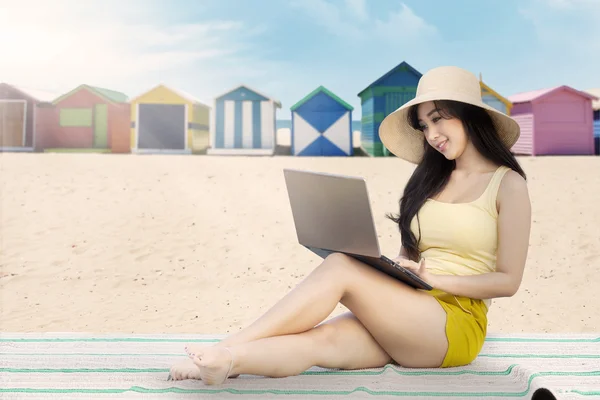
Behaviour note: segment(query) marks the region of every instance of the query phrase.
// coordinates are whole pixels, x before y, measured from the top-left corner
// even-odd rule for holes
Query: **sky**
[[[291,106],[321,84],[355,107],[352,119],[360,119],[360,91],[398,64],[405,61],[422,73],[441,65],[457,65],[483,77],[483,81],[505,97],[517,93],[565,84],[581,90],[600,87],[600,0],[222,0],[0,0],[0,81],[28,88],[62,94],[83,83],[123,92],[133,98],[161,83],[189,93],[211,106],[215,97],[243,83],[283,103],[277,119],[289,119]]]

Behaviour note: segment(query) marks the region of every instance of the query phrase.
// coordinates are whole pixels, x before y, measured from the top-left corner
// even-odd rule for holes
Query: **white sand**
[[[283,166],[363,176],[367,179],[383,253],[396,256],[400,242],[396,226],[384,217],[385,212],[397,210],[397,200],[413,166],[395,158],[233,158],[229,157],[60,154],[1,154],[0,285],[1,300],[0,327],[1,331],[48,331],[225,333],[237,330],[251,322],[301,280],[320,260],[297,243],[282,172]],[[600,157],[520,158],[528,175],[534,213],[531,246],[523,284],[516,297],[495,301],[490,312],[490,332],[599,332],[600,324],[596,283],[600,274]],[[397,304],[399,314],[405,305]]]

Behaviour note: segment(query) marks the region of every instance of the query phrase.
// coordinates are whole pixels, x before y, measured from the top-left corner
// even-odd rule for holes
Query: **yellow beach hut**
[[[510,115],[512,104],[508,99],[502,96],[487,85],[482,81],[480,75],[480,82],[482,97],[483,102],[501,112],[505,113],[506,115]]]
[[[177,154],[206,153],[210,139],[209,121],[210,117],[210,107],[191,95],[176,89],[161,84],[129,101],[131,105],[131,148],[133,153],[168,153]]]

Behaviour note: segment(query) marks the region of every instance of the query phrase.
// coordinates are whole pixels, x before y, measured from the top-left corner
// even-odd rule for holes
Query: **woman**
[[[296,375],[313,366],[328,368],[353,369],[380,367],[392,362],[411,368],[448,367],[466,365],[477,357],[486,337],[488,307],[491,299],[513,296],[520,286],[528,249],[530,226],[530,203],[524,173],[509,150],[519,136],[519,126],[514,120],[483,103],[478,79],[472,74],[457,67],[440,67],[429,71],[419,82],[416,97],[385,118],[379,131],[383,144],[398,157],[418,164],[401,197],[399,217],[388,216],[398,224],[403,241],[397,263],[412,270],[433,287],[432,291],[416,290],[352,258],[339,254],[332,254],[294,289],[250,326],[212,346],[189,345],[186,349],[189,359],[171,368],[171,379],[201,379],[207,384],[220,384],[230,377],[245,374],[279,377]],[[339,303],[347,307],[351,312],[323,322]]]

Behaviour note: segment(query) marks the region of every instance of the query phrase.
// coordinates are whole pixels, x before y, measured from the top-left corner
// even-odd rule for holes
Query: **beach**
[[[414,166],[397,158],[374,158],[225,157],[168,155],[4,153],[0,155],[0,327],[4,332],[188,333],[219,334],[234,332],[252,322],[312,271],[321,259],[298,244],[282,172],[285,167],[366,177],[382,253],[396,257],[401,243],[397,227],[384,214],[397,211],[399,197]],[[599,332],[600,324],[595,283],[600,273],[600,157],[518,157],[528,177],[533,210],[531,241],[522,287],[514,297],[495,300],[489,312],[489,332]],[[398,313],[411,305],[397,304]],[[346,311],[341,305],[331,315]]]

